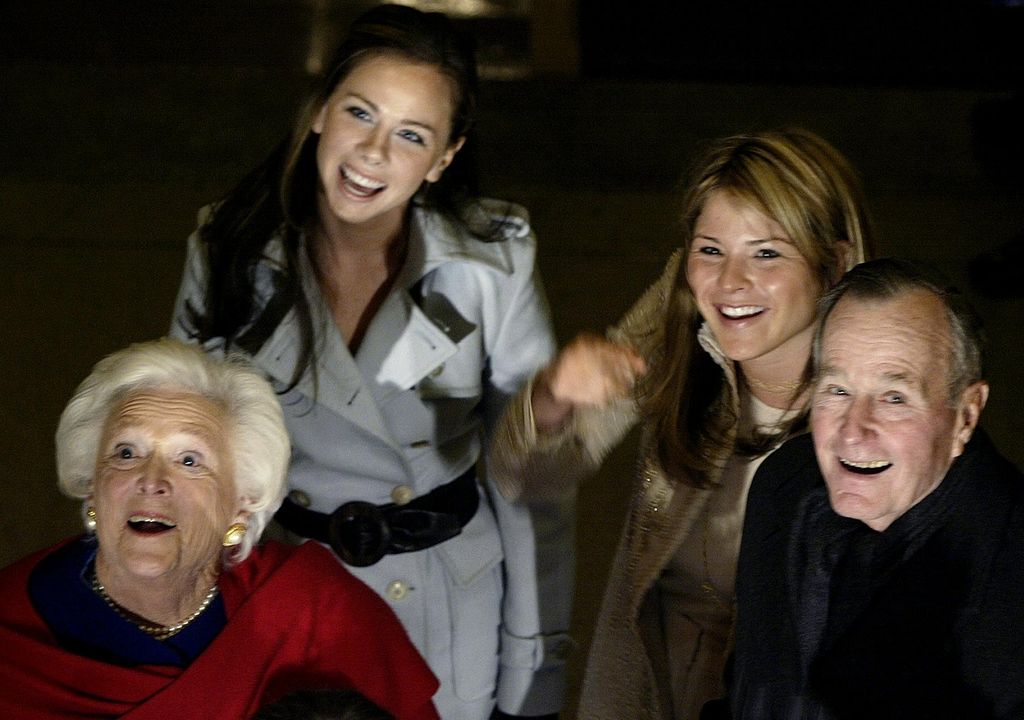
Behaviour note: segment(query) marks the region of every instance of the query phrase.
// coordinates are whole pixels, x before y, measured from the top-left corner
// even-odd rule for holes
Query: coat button
[[[408,585],[404,582],[400,580],[394,580],[387,584],[385,592],[388,598],[395,601],[399,601],[405,598],[409,591]]]
[[[407,505],[413,498],[414,494],[413,489],[406,485],[398,485],[391,492],[391,499],[398,505]]]
[[[296,504],[304,508],[310,507],[311,503],[310,497],[302,490],[295,489],[288,493],[288,498]]]
[[[445,365],[442,363],[431,371],[429,375],[432,378],[436,378],[442,374],[444,370]]]

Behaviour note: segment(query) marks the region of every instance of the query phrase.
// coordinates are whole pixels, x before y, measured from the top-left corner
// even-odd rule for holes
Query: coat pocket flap
[[[477,512],[459,535],[439,545],[438,549],[447,569],[457,586],[464,587],[471,585],[478,577],[492,569],[503,560],[503,555],[500,538],[493,515],[486,503],[482,500]]]

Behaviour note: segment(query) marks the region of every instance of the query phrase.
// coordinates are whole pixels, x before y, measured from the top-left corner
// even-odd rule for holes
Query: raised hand
[[[605,405],[611,401],[629,395],[637,378],[646,372],[646,362],[629,347],[614,343],[601,336],[591,333],[583,333],[570,342],[547,368],[540,372],[535,380],[531,399],[536,427],[543,432],[555,431],[565,423],[577,407]]]

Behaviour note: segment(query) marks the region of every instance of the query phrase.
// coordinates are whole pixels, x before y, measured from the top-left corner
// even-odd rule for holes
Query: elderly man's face
[[[228,525],[239,519],[240,500],[236,497],[225,416],[221,408],[202,396],[186,392],[146,390],[129,394],[110,414],[105,427],[99,453],[93,499],[96,512],[99,553],[97,563],[107,585],[161,579],[191,587],[199,582],[212,584],[219,569],[221,542]]]
[[[953,408],[948,401],[948,384],[952,347],[949,325],[942,301],[929,292],[917,290],[886,300],[841,299],[828,318],[822,338],[820,366],[812,404],[811,419],[816,456],[829,490],[831,506],[839,515],[860,520],[881,532],[939,485],[954,459],[963,452],[987,398],[987,385],[978,382],[965,390]]]

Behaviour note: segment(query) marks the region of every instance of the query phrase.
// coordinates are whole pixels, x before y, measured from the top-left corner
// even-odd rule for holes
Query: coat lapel
[[[727,461],[736,436],[736,429],[732,428],[725,444],[717,449],[718,454],[713,463],[716,468],[709,487],[699,488],[682,481],[668,478],[656,460],[655,441],[653,437],[644,437],[641,442],[641,452],[644,459],[644,476],[630,520],[632,532],[637,533],[631,544],[636,554],[636,572],[633,578],[631,603],[636,610],[682,544],[693,535],[695,523],[709,499]],[[737,385],[734,366],[725,357],[705,324],[698,331],[698,340],[702,347],[722,369],[729,386],[733,412],[739,413]]]
[[[412,388],[456,353],[459,347],[415,304],[407,291],[401,290],[392,293],[383,304],[371,324],[357,354],[356,363],[367,377],[374,377],[383,401]]]
[[[311,399],[384,440],[398,451],[399,445],[388,428],[378,403],[413,387],[458,352],[458,342],[469,332],[446,307],[435,307],[426,301],[422,310],[408,291],[442,264],[453,261],[478,263],[506,272],[512,272],[506,243],[467,242],[460,230],[438,214],[416,209],[411,218],[409,257],[395,287],[376,314],[354,359],[330,315],[316,281],[316,274],[304,251],[299,253],[300,270],[317,338],[317,383],[308,371],[295,388]],[[298,360],[301,334],[292,309],[253,357],[255,363],[280,383],[289,384]],[[366,381],[369,377],[376,387]]]
[[[397,450],[398,445],[386,424],[372,393],[332,319],[327,314],[315,279],[305,283],[313,324],[316,329],[317,378],[314,383],[313,372],[306,372],[295,387],[299,392],[335,413],[378,437]],[[300,346],[300,332],[293,309],[285,317],[268,340],[253,357],[254,363],[280,383],[289,384],[298,361],[298,350]],[[304,277],[313,278],[311,268]]]
[[[634,528],[638,535],[633,542],[636,548],[637,568],[633,583],[631,603],[634,613],[638,610],[644,599],[684,540],[691,535],[694,522],[710,496],[710,490],[696,488],[683,483],[670,481],[659,467],[651,467],[655,463],[648,462],[645,470],[642,494],[638,499],[640,505],[637,509],[640,521]]]

